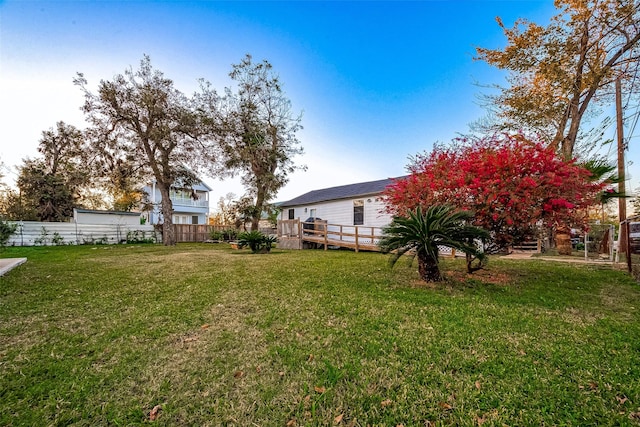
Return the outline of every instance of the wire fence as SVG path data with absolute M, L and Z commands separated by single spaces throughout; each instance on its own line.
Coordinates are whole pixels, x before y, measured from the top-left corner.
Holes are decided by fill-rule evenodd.
M 614 261 L 615 251 L 616 227 L 611 224 L 592 224 L 585 235 L 582 243 L 577 243 L 576 248 L 578 251 L 582 249 L 584 252 L 585 259 L 590 260 Z

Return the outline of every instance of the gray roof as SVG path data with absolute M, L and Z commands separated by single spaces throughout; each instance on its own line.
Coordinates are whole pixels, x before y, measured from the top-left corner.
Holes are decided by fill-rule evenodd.
M 288 201 L 281 203 L 279 207 L 284 207 L 310 204 L 329 201 L 333 200 L 346 199 L 362 196 L 373 195 L 382 193 L 386 187 L 393 183 L 398 178 L 389 178 L 380 180 L 358 183 L 322 189 L 311 191 Z

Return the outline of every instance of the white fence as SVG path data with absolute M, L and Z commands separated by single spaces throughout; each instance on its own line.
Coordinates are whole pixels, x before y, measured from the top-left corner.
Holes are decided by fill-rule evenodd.
M 8 241 L 7 246 L 65 245 L 70 244 L 111 244 L 122 243 L 127 241 L 134 242 L 150 241 L 157 242 L 161 239 L 160 234 L 155 232 L 153 225 L 125 225 L 121 224 L 103 225 L 78 224 L 73 222 L 69 223 L 55 222 L 9 221 L 17 226 L 16 231 Z

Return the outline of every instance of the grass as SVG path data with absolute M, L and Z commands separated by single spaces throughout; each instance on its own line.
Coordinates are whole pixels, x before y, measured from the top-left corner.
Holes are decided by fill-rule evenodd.
M 274 250 L 271 254 L 253 255 L 246 251 L 233 251 L 226 245 L 195 245 L 161 246 L 127 246 L 8 248 L 2 257 L 27 256 L 29 261 L 0 279 L 0 425 L 198 425 L 277 426 L 574 425 L 640 425 L 640 289 L 625 273 L 597 266 L 492 259 L 486 271 L 466 277 L 462 262 L 445 260 L 445 268 L 453 273 L 447 284 L 430 288 L 419 284 L 416 268 L 400 263 L 391 271 L 384 255 L 373 253 Z

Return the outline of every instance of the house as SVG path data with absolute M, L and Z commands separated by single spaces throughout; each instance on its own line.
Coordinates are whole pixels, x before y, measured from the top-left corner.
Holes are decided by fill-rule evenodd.
M 386 187 L 393 183 L 396 178 L 378 180 L 340 186 L 311 191 L 295 198 L 280 204 L 281 213 L 280 220 L 297 219 L 304 221 L 309 218 L 318 218 L 326 221 L 331 224 L 336 224 L 357 226 L 380 227 L 388 225 L 391 221 L 391 215 L 384 212 L 385 205 L 381 196 Z
M 173 213 L 172 222 L 175 224 L 207 224 L 209 213 L 209 192 L 213 190 L 201 180 L 198 184 L 194 185 L 190 188 L 172 187 L 170 190 L 170 196 L 173 206 Z M 147 223 L 153 225 L 162 223 L 161 204 L 162 197 L 154 179 L 151 184 L 144 187 L 144 191 L 151 209 L 147 210 L 144 215 Z
M 134 227 L 140 225 L 141 212 L 135 212 L 110 211 L 100 210 L 93 210 L 77 208 L 73 208 L 74 222 L 77 224 L 105 225 L 111 225 L 130 226 Z

